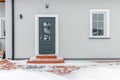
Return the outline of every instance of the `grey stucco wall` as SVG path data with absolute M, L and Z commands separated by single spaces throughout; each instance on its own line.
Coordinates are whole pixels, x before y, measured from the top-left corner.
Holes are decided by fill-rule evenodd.
M 5 17 L 5 3 L 1 2 L 0 3 L 0 17 Z
M 0 3 L 0 17 L 3 17 L 1 18 L 5 17 L 5 3 L 1 2 Z M 5 50 L 5 39 L 1 39 L 0 37 L 0 50 Z
M 27 58 L 31 57 L 35 55 L 35 14 L 48 14 L 50 13 L 59 15 L 59 55 L 64 57 L 67 58 L 120 58 L 120 35 L 119 37 L 120 31 L 120 19 L 119 21 L 120 15 L 120 1 L 118 0 L 15 0 L 15 57 L 18 58 Z M 89 39 L 90 16 L 90 9 L 110 9 L 110 35 L 111 39 Z M 7 35 L 6 40 L 7 38 L 6 43 L 7 57 L 11 57 L 11 9 L 11 4 L 10 0 L 7 0 L 6 3 L 6 20 L 7 18 L 6 25 Z M 44 5 L 47 1 L 51 7 L 49 9 L 45 9 Z M 19 14 L 23 14 L 23 19 L 21 19 L 19 18 Z
M 6 52 L 6 56 L 7 58 L 11 58 L 12 56 L 12 27 L 11 24 L 12 26 L 11 22 L 12 24 L 11 20 L 12 18 L 11 14 L 12 16 L 11 11 L 11 0 L 6 0 L 5 5 L 5 10 L 6 22 L 5 27 L 6 25 L 6 40 L 5 44 L 6 42 L 5 46 Z

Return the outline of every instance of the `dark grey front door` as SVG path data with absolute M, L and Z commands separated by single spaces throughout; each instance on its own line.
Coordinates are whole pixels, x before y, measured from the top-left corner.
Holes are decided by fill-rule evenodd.
M 40 17 L 39 20 L 39 54 L 55 54 L 55 17 Z

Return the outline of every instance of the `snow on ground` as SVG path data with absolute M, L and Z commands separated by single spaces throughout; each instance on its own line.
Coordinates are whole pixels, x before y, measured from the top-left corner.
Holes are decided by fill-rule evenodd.
M 71 80 L 65 77 L 59 76 L 51 73 L 45 72 L 36 72 L 32 71 L 20 70 L 13 70 L 9 71 L 0 71 L 0 80 Z
M 0 70 L 0 80 L 120 80 L 120 62 L 118 62 L 100 63 L 93 61 L 66 61 L 66 63 L 64 64 L 54 64 L 40 65 L 36 65 L 41 67 L 38 68 L 44 68 L 44 66 L 47 66 L 46 68 L 48 68 L 48 66 L 61 66 L 65 65 L 63 66 L 74 66 L 72 65 L 76 66 L 80 66 L 80 69 L 79 70 L 75 70 L 70 73 L 71 74 L 61 75 L 57 75 L 53 73 L 44 71 L 38 71 L 33 69 L 33 70 L 28 69 L 26 70 L 21 69 L 5 70 Z M 24 62 L 26 61 L 13 61 L 20 65 L 21 63 L 21 65 L 32 66 L 37 67 L 34 65 L 28 65 Z
M 92 66 L 84 68 L 82 68 L 79 70 L 75 71 L 68 75 L 66 76 L 68 77 L 75 80 L 120 80 L 120 65 L 107 65 L 109 66 L 103 65 L 104 66 L 100 65 L 102 66 L 93 66 L 95 67 Z

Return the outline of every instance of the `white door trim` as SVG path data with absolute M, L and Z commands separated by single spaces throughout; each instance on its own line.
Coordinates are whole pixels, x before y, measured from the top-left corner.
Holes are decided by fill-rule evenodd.
M 58 15 L 56 14 L 36 14 L 35 17 L 35 55 L 40 55 L 39 52 L 39 17 L 55 17 L 55 55 L 58 55 L 59 51 L 58 48 L 59 50 L 58 45 L 58 41 L 59 43 L 58 39 L 59 41 L 58 37 L 59 39 L 58 34 L 59 36 L 58 32 L 59 34 L 58 27 Z M 50 55 L 49 53 L 48 55 Z M 46 55 L 46 54 L 45 53 L 45 55 Z M 51 53 L 51 55 L 52 55 L 52 54 Z

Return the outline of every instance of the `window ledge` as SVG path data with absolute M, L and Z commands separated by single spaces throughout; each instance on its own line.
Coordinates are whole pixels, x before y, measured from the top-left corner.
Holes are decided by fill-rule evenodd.
M 111 39 L 111 37 L 89 37 L 89 39 Z

